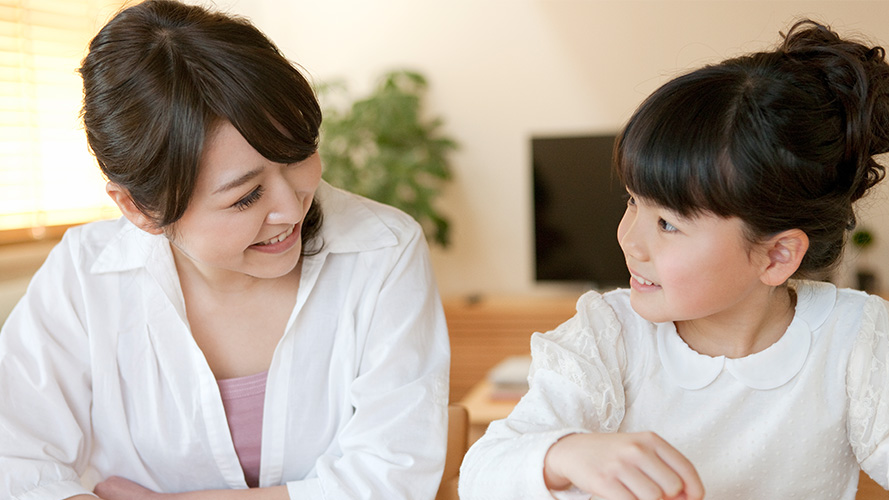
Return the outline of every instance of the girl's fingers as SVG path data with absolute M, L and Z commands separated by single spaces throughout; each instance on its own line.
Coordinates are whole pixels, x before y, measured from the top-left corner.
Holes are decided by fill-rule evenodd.
M 657 500 L 674 496 L 681 491 L 681 482 L 677 475 L 661 464 L 660 470 L 653 475 L 657 476 L 672 477 L 668 482 L 679 484 L 679 490 L 671 494 L 667 494 L 663 484 L 659 478 L 653 476 L 646 471 L 635 468 L 626 470 L 621 476 L 620 480 L 633 495 L 631 498 L 642 500 Z M 652 469 L 655 467 L 643 467 L 643 469 Z
M 612 479 L 613 480 L 598 481 L 584 485 L 582 481 L 574 485 L 585 492 L 594 492 L 595 498 L 602 498 L 610 500 L 638 500 L 638 497 L 631 492 L 622 482 Z
M 665 446 L 656 447 L 656 451 L 661 459 L 678 477 L 682 484 L 681 488 L 673 492 L 665 491 L 667 498 L 678 495 L 680 493 L 684 493 L 687 500 L 701 500 L 704 495 L 704 490 L 703 485 L 696 470 L 692 464 L 688 459 L 669 444 Z

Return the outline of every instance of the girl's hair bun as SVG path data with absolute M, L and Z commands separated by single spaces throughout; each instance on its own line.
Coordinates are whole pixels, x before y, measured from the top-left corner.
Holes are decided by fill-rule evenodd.
M 845 116 L 845 153 L 840 164 L 840 175 L 848 175 L 849 194 L 853 202 L 863 196 L 865 192 L 884 177 L 886 170 L 871 157 L 889 151 L 889 66 L 885 61 L 885 50 L 879 46 L 871 46 L 848 39 L 841 38 L 828 27 L 809 20 L 803 20 L 795 24 L 784 38 L 781 50 L 788 58 L 818 73 L 823 81 L 836 97 L 836 103 L 841 106 Z
M 775 49 L 743 55 L 678 76 L 655 91 L 638 107 L 615 143 L 615 168 L 620 179 L 636 196 L 646 198 L 685 216 L 706 212 L 725 217 L 740 217 L 749 229 L 749 240 L 755 243 L 787 229 L 798 228 L 807 234 L 810 245 L 795 277 L 824 277 L 841 257 L 847 231 L 855 226 L 854 203 L 885 176 L 885 169 L 872 158 L 889 150 L 889 68 L 882 48 L 841 37 L 824 25 L 807 20 L 796 23 Z

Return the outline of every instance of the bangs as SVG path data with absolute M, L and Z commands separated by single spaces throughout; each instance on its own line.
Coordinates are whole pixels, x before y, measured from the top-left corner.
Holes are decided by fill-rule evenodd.
M 724 79 L 712 74 L 702 76 L 700 71 L 677 78 L 659 89 L 643 102 L 617 139 L 615 146 L 615 165 L 617 176 L 629 191 L 688 218 L 706 212 L 725 217 L 736 215 L 737 211 L 728 200 L 738 200 L 738 189 L 743 189 L 732 162 L 731 146 L 732 122 L 736 107 L 733 88 L 737 87 L 736 79 L 726 74 Z
M 274 44 L 247 20 L 176 2 L 147 1 L 122 10 L 95 35 L 79 70 L 83 80 L 83 120 L 89 145 L 107 179 L 127 188 L 137 208 L 161 228 L 180 220 L 192 197 L 207 136 L 223 121 L 229 121 L 262 156 L 278 163 L 293 163 L 304 160 L 317 150 L 322 113 L 311 85 L 296 66 L 286 59 Z
M 230 121 L 254 149 L 269 160 L 281 163 L 292 163 L 304 160 L 317 150 L 321 120 L 321 111 L 312 87 L 296 67 L 277 52 L 275 46 L 262 46 L 255 40 L 251 43 L 227 39 L 208 61 L 216 61 L 217 65 L 196 74 L 201 91 L 212 114 L 218 118 Z M 268 57 L 272 51 L 279 57 Z

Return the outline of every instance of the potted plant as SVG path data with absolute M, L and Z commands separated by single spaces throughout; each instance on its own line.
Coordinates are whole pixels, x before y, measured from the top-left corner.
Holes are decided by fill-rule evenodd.
M 427 83 L 422 75 L 414 71 L 400 70 L 386 73 L 372 92 L 364 98 L 342 104 L 342 98 L 346 88 L 342 83 L 329 83 L 318 87 L 325 113 L 321 131 L 320 150 L 324 167 L 324 178 L 333 185 L 398 208 L 413 216 L 423 227 L 428 238 L 444 246 L 449 243 L 449 222 L 433 203 L 439 195 L 445 181 L 451 178 L 451 170 L 447 155 L 457 147 L 456 141 L 440 133 L 441 118 L 424 119 L 421 106 Z
M 872 294 L 877 292 L 877 285 L 876 274 L 869 264 L 867 258 L 868 250 L 874 245 L 874 236 L 872 232 L 866 228 L 860 228 L 853 232 L 851 239 L 851 243 L 858 251 L 856 258 L 856 272 L 857 288 L 864 291 Z

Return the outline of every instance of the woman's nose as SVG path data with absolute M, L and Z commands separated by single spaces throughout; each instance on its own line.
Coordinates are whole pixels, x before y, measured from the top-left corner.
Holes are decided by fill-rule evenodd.
M 281 182 L 276 182 L 270 197 L 271 204 L 266 217 L 266 222 L 270 224 L 294 224 L 300 222 L 303 215 L 303 210 L 302 201 L 294 188 L 285 179 L 281 179 Z

